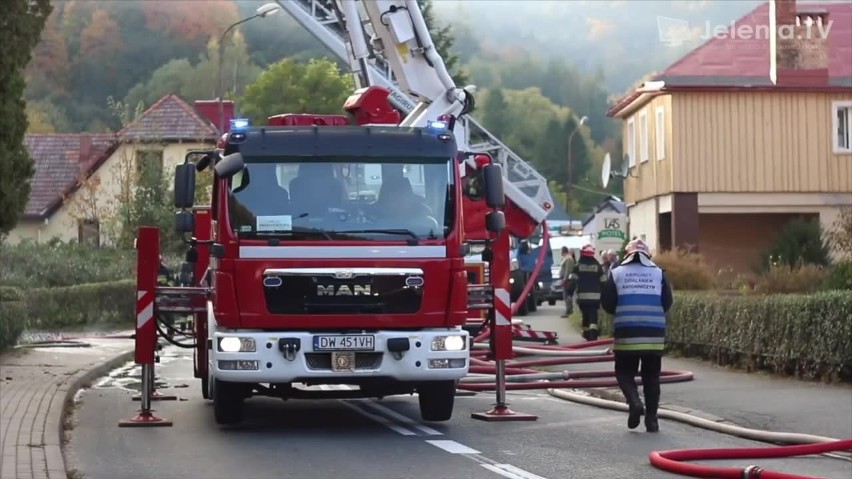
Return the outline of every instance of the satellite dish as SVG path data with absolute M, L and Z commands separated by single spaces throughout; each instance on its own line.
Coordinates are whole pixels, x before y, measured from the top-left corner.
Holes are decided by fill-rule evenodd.
M 602 168 L 601 174 L 601 178 L 602 184 L 604 189 L 606 189 L 611 175 L 611 158 L 609 153 L 607 153 L 604 158 Z
M 619 173 L 621 177 L 625 177 L 626 178 L 628 173 L 629 167 L 629 159 L 630 159 L 628 154 L 624 154 L 622 162 Z

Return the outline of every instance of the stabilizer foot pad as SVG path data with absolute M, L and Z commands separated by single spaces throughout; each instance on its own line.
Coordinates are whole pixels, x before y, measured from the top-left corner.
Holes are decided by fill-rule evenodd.
M 538 416 L 531 414 L 521 413 L 515 412 L 504 405 L 502 406 L 496 406 L 490 411 L 482 413 L 472 413 L 471 416 L 474 419 L 490 422 L 526 421 L 536 421 Z
M 133 418 L 119 421 L 118 427 L 169 427 L 173 426 L 172 421 L 154 416 L 151 412 L 141 412 Z

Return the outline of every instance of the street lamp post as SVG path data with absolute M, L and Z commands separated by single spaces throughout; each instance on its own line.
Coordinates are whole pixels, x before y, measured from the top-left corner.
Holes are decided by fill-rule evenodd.
M 237 22 L 231 25 L 224 31 L 219 40 L 218 49 L 218 63 L 217 86 L 219 129 L 220 134 L 224 132 L 224 117 L 223 94 L 223 72 L 224 40 L 226 35 L 234 28 L 239 25 L 255 18 L 264 18 L 278 12 L 281 7 L 276 3 L 266 3 L 256 9 L 256 13 L 253 15 Z
M 571 196 L 573 185 L 573 168 L 572 149 L 573 139 L 575 135 L 580 129 L 580 127 L 588 121 L 588 116 L 583 116 L 569 136 L 568 141 L 567 163 L 568 165 L 568 181 L 566 193 L 566 209 L 570 218 L 571 216 L 570 208 L 571 204 Z

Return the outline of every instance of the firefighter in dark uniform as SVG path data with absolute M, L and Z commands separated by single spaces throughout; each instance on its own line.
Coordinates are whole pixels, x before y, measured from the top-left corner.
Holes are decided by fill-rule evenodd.
M 614 316 L 613 348 L 616 379 L 629 407 L 628 428 L 633 429 L 639 425 L 641 416 L 645 414 L 645 427 L 648 432 L 657 432 L 659 428 L 657 415 L 660 398 L 660 380 L 662 356 L 665 344 L 666 315 L 673 302 L 672 292 L 664 271 L 652 262 L 649 247 L 640 239 L 635 239 L 628 244 L 625 251 L 625 259 L 616 267 L 612 269 L 601 295 L 601 302 L 603 309 Z M 640 367 L 645 405 L 641 401 L 635 379 Z
M 598 311 L 600 307 L 600 299 L 601 289 L 606 280 L 606 276 L 601 265 L 595 257 L 595 249 L 590 243 L 581 248 L 581 256 L 575 265 L 569 278 L 576 289 L 577 303 L 582 315 L 582 334 L 585 340 L 592 341 L 597 339 L 599 334 L 598 323 Z

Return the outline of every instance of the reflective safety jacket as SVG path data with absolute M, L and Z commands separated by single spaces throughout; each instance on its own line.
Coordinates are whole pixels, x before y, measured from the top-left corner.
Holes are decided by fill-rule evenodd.
M 613 350 L 619 352 L 635 351 L 640 352 L 662 352 L 665 346 L 666 320 L 665 315 L 673 303 L 672 292 L 662 269 L 649 261 L 645 264 L 636 261 L 613 268 L 602 291 L 601 302 L 603 309 L 614 316 L 613 327 Z
M 569 279 L 576 285 L 577 299 L 578 305 L 587 304 L 591 304 L 595 305 L 599 304 L 601 296 L 601 289 L 606 280 L 606 276 L 600 264 L 595 258 L 588 256 L 581 256 L 574 267 Z

